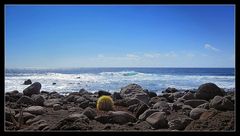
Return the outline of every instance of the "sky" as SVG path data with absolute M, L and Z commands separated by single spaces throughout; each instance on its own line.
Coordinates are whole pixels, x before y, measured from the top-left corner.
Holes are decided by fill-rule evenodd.
M 235 9 L 234 5 L 110 5 L 11 5 L 5 5 L 5 68 L 65 68 L 88 67 L 235 67 Z

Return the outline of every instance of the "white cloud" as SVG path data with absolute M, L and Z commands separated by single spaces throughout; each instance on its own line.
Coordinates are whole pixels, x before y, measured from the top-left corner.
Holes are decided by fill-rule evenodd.
M 126 59 L 134 60 L 136 60 L 140 59 L 140 56 L 133 54 L 126 54 L 125 58 L 126 56 Z M 123 59 L 125 59 L 124 57 Z
M 205 44 L 204 47 L 205 49 L 209 49 L 216 52 L 219 52 L 220 50 L 216 48 L 209 44 Z
M 166 57 L 177 57 L 177 54 L 173 51 L 170 52 L 165 54 Z
M 144 53 L 144 55 L 143 56 L 147 58 L 156 58 L 160 57 L 161 54 L 159 53 Z

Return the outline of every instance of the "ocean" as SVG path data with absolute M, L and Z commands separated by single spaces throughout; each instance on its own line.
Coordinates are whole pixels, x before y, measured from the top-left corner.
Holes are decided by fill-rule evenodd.
M 91 92 L 102 90 L 111 92 L 118 91 L 123 87 L 131 83 L 136 83 L 140 85 L 145 89 L 149 90 L 154 91 L 159 94 L 167 88 L 172 87 L 179 89 L 197 89 L 201 84 L 209 82 L 215 83 L 218 86 L 226 90 L 230 89 L 235 88 L 235 68 L 73 68 L 71 69 L 5 69 L 5 92 L 16 90 L 21 92 L 30 85 L 23 85 L 25 80 L 30 79 L 34 82 L 40 82 L 42 85 L 41 91 L 55 91 L 64 94 L 71 92 L 79 91 L 82 87 L 83 88 Z M 54 86 L 53 83 L 57 83 Z

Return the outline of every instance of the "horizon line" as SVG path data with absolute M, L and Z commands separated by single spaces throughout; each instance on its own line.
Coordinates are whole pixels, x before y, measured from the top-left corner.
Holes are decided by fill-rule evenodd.
M 104 66 L 95 67 L 97 66 L 91 67 L 87 66 L 89 67 L 14 67 L 16 68 L 12 67 L 5 67 L 5 69 L 74 69 L 89 68 L 234 68 L 235 70 L 235 67 L 158 67 L 152 66 L 154 67 L 150 66 L 133 66 L 135 67 L 131 66 L 112 66 L 108 67 Z

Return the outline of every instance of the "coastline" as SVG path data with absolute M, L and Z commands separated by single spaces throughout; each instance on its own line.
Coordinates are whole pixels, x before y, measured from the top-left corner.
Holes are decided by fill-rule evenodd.
M 186 90 L 182 91 L 175 88 L 168 88 L 160 94 L 144 89 L 139 85 L 134 83 L 122 87 L 119 91 L 112 93 L 103 90 L 93 93 L 90 92 L 84 89 L 64 95 L 57 92 L 49 92 L 41 89 L 41 83 L 35 82 L 24 89 L 23 93 L 17 91 L 5 92 L 5 127 L 6 131 L 67 131 L 71 130 L 84 131 L 203 131 L 235 131 L 235 106 L 235 89 L 231 89 L 227 92 L 211 83 L 206 83 L 201 85 L 195 91 L 191 90 Z M 97 109 L 96 107 L 98 99 L 104 95 L 110 96 L 113 99 L 114 107 L 112 111 L 102 111 Z

